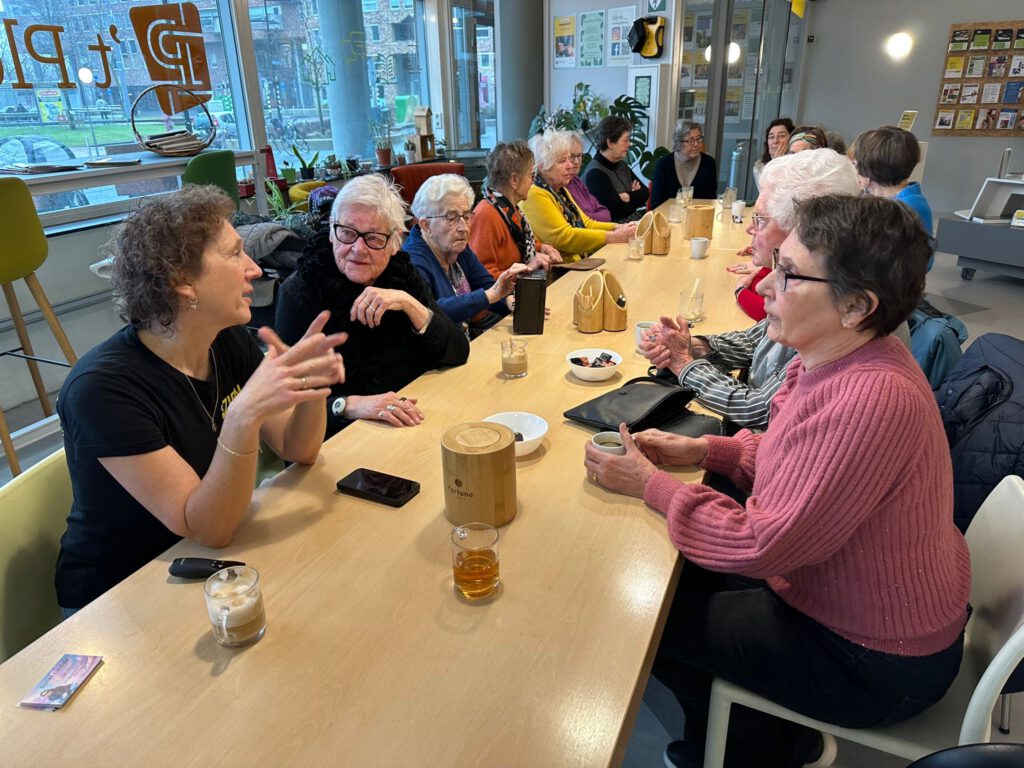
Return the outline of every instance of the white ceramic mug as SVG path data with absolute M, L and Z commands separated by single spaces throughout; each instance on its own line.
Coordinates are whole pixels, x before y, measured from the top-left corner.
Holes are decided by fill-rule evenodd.
M 746 205 L 745 201 L 741 200 L 738 200 L 732 203 L 732 218 L 734 223 L 742 223 L 745 211 Z
M 702 259 L 706 257 L 709 249 L 709 239 L 704 237 L 695 237 L 691 239 L 691 259 Z
M 600 432 L 593 436 L 591 443 L 600 451 L 616 455 L 625 455 L 626 451 L 622 443 L 622 438 L 618 432 L 607 431 Z
M 651 327 L 657 324 L 655 321 L 643 321 L 635 323 L 635 342 L 637 352 L 642 353 L 640 346 L 640 342 L 646 339 L 646 335 Z

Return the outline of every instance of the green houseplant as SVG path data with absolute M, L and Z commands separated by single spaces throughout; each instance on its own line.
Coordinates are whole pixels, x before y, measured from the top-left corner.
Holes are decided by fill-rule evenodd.
M 391 126 L 390 112 L 383 108 L 371 122 L 371 135 L 375 150 L 378 165 L 382 167 L 390 166 L 392 161 Z
M 314 172 L 319 156 L 319 152 L 314 153 L 312 157 L 308 160 L 302 156 L 295 144 L 291 145 L 291 151 L 298 160 L 300 164 L 299 173 L 300 178 L 304 180 L 312 180 L 314 177 Z

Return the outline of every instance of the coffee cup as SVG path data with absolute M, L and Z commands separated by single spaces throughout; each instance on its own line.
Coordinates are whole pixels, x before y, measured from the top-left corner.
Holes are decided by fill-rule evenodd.
M 702 259 L 707 256 L 709 245 L 709 239 L 705 237 L 695 237 L 691 239 L 691 259 Z
M 617 432 L 609 431 L 600 432 L 593 436 L 591 443 L 600 451 L 616 455 L 625 455 L 626 451 L 622 441 L 621 435 Z
M 746 205 L 745 201 L 741 200 L 738 200 L 732 203 L 732 218 L 734 223 L 742 223 L 745 211 Z
M 649 331 L 653 326 L 657 324 L 655 321 L 643 321 L 635 323 L 635 342 L 637 352 L 643 353 L 640 346 L 641 341 L 649 341 Z
M 247 566 L 230 566 L 215 573 L 208 578 L 204 587 L 207 610 L 214 637 L 219 644 L 230 647 L 238 647 L 256 643 L 266 631 L 266 616 L 262 597 L 259 573 L 254 568 Z

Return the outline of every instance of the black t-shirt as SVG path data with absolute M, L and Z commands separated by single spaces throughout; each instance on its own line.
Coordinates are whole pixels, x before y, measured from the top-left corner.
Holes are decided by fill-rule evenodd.
M 246 329 L 237 326 L 220 332 L 212 347 L 218 373 L 207 381 L 190 379 L 144 347 L 133 328 L 125 327 L 81 358 L 68 376 L 58 397 L 57 410 L 61 421 L 74 498 L 57 563 L 56 582 L 59 605 L 65 608 L 81 608 L 180 540 L 133 497 L 99 463 L 98 458 L 147 454 L 169 445 L 202 477 L 206 472 L 216 449 L 216 440 L 228 406 L 262 360 L 261 351 Z M 213 431 L 205 409 L 213 410 L 217 431 Z

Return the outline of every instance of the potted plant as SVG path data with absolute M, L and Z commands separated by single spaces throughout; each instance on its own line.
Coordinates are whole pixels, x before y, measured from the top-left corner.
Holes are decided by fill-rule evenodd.
M 255 185 L 253 177 L 247 177 L 238 181 L 238 193 L 241 198 L 249 198 L 255 196 Z
M 349 174 L 355 174 L 359 169 L 360 165 L 360 161 L 359 157 L 350 155 L 346 157 L 345 161 Z
M 319 152 L 317 152 L 308 160 L 302 156 L 297 147 L 293 144 L 290 149 L 300 163 L 299 173 L 299 177 L 304 180 L 312 180 L 314 177 L 314 172 L 319 156 Z
M 281 174 L 284 180 L 290 183 L 295 183 L 297 180 L 297 169 L 290 165 L 290 161 L 286 160 L 282 164 Z
M 392 153 L 390 113 L 386 110 L 381 110 L 378 117 L 374 118 L 371 124 L 371 135 L 375 149 L 378 166 L 385 167 L 392 165 Z
M 414 140 L 410 136 L 404 143 L 404 151 L 406 163 L 415 163 L 417 159 L 416 144 Z
M 342 164 L 338 159 L 335 154 L 331 153 L 323 160 L 323 164 L 325 171 L 325 176 L 328 178 L 337 178 L 343 176 Z

